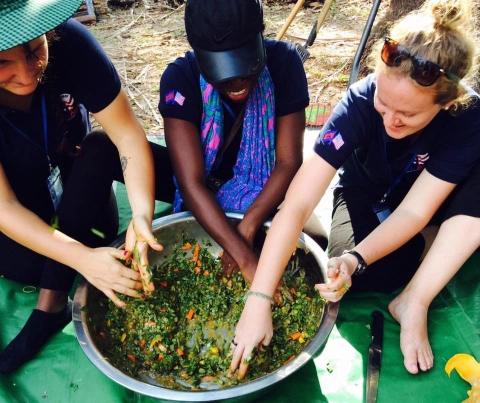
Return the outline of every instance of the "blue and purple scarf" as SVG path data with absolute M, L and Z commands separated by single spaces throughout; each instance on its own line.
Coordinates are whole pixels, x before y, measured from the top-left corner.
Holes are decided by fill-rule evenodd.
M 223 184 L 216 195 L 217 200 L 224 211 L 245 213 L 263 189 L 274 167 L 275 161 L 275 106 L 274 89 L 271 76 L 266 66 L 260 75 L 254 88 L 247 101 L 243 123 L 242 137 L 236 163 L 233 169 L 233 178 Z M 224 139 L 223 122 L 223 110 L 219 92 L 200 75 L 200 83 L 203 105 L 203 111 L 201 125 L 201 144 L 204 157 L 205 174 L 206 178 L 212 169 L 217 153 L 221 147 Z M 175 180 L 177 187 L 174 204 L 174 212 L 183 211 L 183 200 Z

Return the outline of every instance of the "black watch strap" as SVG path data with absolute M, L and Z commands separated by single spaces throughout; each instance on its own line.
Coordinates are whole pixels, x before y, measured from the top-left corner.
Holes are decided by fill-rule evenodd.
M 358 263 L 353 274 L 354 275 L 360 275 L 366 270 L 368 266 L 363 257 L 357 251 L 353 250 L 346 250 L 345 249 L 344 254 L 350 254 L 356 257 L 358 261 Z

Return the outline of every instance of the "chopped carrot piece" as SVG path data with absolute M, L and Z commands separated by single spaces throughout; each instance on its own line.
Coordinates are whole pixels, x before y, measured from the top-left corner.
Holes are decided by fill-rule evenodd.
M 177 355 L 181 357 L 184 355 L 184 351 L 183 348 L 180 347 L 176 349 Z
M 164 355 L 160 353 L 158 356 L 157 360 L 160 361 L 162 361 L 164 359 Z
M 189 321 L 190 320 L 193 318 L 195 311 L 192 309 L 191 309 L 187 312 L 186 317 Z
M 187 242 L 182 246 L 182 250 L 187 250 L 191 249 L 192 246 L 191 243 Z
M 139 342 L 139 346 L 143 349 L 144 348 L 146 343 L 145 339 L 141 339 Z
M 208 270 L 205 270 L 203 273 L 204 276 L 207 277 L 208 277 L 210 273 L 209 272 Z
M 199 274 L 201 270 L 200 267 L 195 267 L 194 269 L 194 273 L 197 274 Z
M 196 263 L 198 262 L 200 247 L 198 243 L 196 243 L 194 249 L 193 254 L 192 261 Z
M 294 359 L 295 357 L 295 355 L 290 356 L 287 360 L 284 361 L 284 365 L 288 363 Z
M 298 332 L 298 331 L 290 335 L 290 338 L 293 340 L 298 340 L 303 335 L 302 332 Z
M 136 358 L 135 355 L 131 354 L 127 354 L 127 356 L 128 360 L 132 362 L 136 362 Z

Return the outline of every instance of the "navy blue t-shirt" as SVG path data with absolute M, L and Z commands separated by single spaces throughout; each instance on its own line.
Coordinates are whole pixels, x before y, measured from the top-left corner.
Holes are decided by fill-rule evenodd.
M 159 110 L 164 118 L 175 118 L 184 120 L 194 123 L 200 130 L 203 106 L 200 85 L 200 71 L 193 52 L 189 51 L 184 57 L 177 58 L 173 63 L 168 65 L 161 78 L 160 85 L 160 93 Z M 275 101 L 275 115 L 279 117 L 303 110 L 309 103 L 308 86 L 303 65 L 294 45 L 284 42 L 269 40 L 265 40 L 268 67 L 274 87 Z M 214 176 L 224 182 L 233 177 L 233 169 L 241 142 L 241 132 L 235 136 L 215 170 Z M 241 106 L 222 99 L 224 122 L 224 135 L 227 136 L 231 129 L 240 110 Z M 175 98 L 171 102 L 172 93 Z
M 48 222 L 54 211 L 47 186 L 47 179 L 50 173 L 43 138 L 41 104 L 44 96 L 47 111 L 48 145 L 49 155 L 54 165 L 58 164 L 62 172 L 61 155 L 57 152 L 66 137 L 78 144 L 90 129 L 87 111 L 98 112 L 108 106 L 119 93 L 121 86 L 118 74 L 99 44 L 86 28 L 74 20 L 70 20 L 55 29 L 56 34 L 49 44 L 49 62 L 45 75 L 45 84 L 40 84 L 34 94 L 30 112 L 26 112 L 0 107 L 0 161 L 12 188 L 20 202 L 26 207 Z
M 480 161 L 480 101 L 476 93 L 474 103 L 466 109 L 459 111 L 454 115 L 450 112 L 442 109 L 421 132 L 399 140 L 391 138 L 386 132 L 381 115 L 374 109 L 375 75 L 371 74 L 364 79 L 354 84 L 346 93 L 319 134 L 314 148 L 318 155 L 340 171 L 339 187 L 358 187 L 374 198 L 380 198 L 400 177 L 404 195 L 424 167 L 432 175 L 442 180 L 457 184 L 466 178 L 475 164 Z

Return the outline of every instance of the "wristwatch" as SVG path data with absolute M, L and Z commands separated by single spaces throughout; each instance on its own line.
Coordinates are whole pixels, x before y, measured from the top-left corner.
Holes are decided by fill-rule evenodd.
M 353 274 L 354 275 L 360 275 L 367 269 L 368 265 L 362 256 L 357 251 L 353 250 L 346 250 L 342 253 L 345 254 L 350 254 L 356 257 L 358 262 L 358 263 Z

